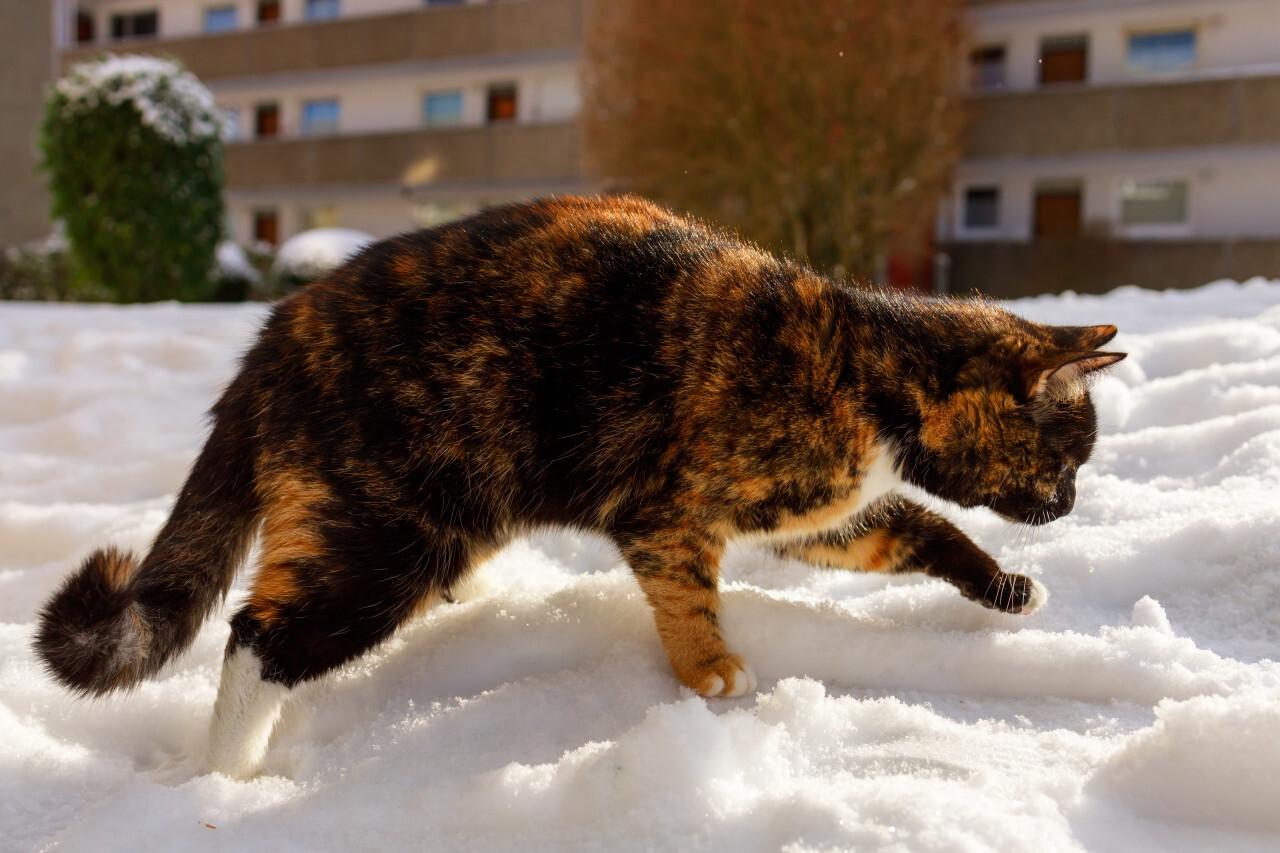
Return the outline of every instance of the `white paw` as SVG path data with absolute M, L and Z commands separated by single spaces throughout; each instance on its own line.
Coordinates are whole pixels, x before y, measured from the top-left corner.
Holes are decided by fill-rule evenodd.
M 1034 579 L 1030 579 L 1031 587 L 1027 600 L 1019 614 L 1024 616 L 1029 615 L 1042 607 L 1047 601 L 1049 597 L 1049 593 L 1046 587 Z

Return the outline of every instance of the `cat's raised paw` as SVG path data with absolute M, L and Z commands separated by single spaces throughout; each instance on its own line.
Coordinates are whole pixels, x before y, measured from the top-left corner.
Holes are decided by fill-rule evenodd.
M 997 581 L 992 584 L 987 595 L 978 599 L 985 607 L 1019 615 L 1029 615 L 1042 607 L 1049 598 L 1048 590 L 1035 579 L 1020 574 L 1006 574 Z
M 731 698 L 740 696 L 756 688 L 757 680 L 749 665 L 738 655 L 726 655 L 708 666 L 700 679 L 690 685 L 705 697 L 722 697 Z
M 1049 598 L 1049 593 L 1046 587 L 1034 579 L 1028 578 L 1030 586 L 1025 603 L 1024 603 L 1020 612 L 1021 615 L 1029 615 L 1042 607 Z

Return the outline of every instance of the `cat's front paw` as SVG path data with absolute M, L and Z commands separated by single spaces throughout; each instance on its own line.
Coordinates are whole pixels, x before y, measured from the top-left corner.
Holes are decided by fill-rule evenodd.
M 706 697 L 736 697 L 756 688 L 757 680 L 749 665 L 737 654 L 726 654 L 707 664 L 689 668 L 687 671 L 678 673 L 684 683 Z
M 1029 615 L 1042 607 L 1049 597 L 1048 590 L 1035 579 L 1022 575 L 1005 573 L 989 587 L 986 594 L 978 599 L 984 606 L 1013 614 Z

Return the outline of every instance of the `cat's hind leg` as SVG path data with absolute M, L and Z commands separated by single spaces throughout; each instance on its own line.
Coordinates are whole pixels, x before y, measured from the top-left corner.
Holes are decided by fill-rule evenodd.
M 208 769 L 236 778 L 249 778 L 258 771 L 266 754 L 269 740 L 289 691 L 283 684 L 262 679 L 262 663 L 250 646 L 238 645 L 233 636 L 227 650 L 210 727 Z
M 899 497 L 889 497 L 843 528 L 774 547 L 783 556 L 805 560 L 826 567 L 888 573 L 921 572 L 950 581 L 965 596 L 995 610 L 1026 615 L 1040 608 L 1048 598 L 1047 590 L 1037 581 L 1024 575 L 1005 572 L 990 557 L 949 521 L 917 504 Z
M 258 773 L 281 707 L 291 689 L 363 654 L 388 637 L 426 602 L 458 581 L 469 568 L 476 551 L 462 535 L 431 535 L 417 522 L 377 512 L 329 495 L 313 482 L 291 491 L 294 500 L 269 507 L 263 530 L 260 566 L 244 606 L 235 614 L 210 734 L 209 769 L 242 778 Z

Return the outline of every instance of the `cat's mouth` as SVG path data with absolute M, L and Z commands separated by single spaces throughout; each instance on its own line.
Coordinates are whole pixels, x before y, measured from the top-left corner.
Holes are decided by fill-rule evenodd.
M 1073 508 L 1076 494 L 1074 478 L 1065 478 L 1058 483 L 1047 501 L 1042 498 L 1020 499 L 1013 497 L 999 497 L 987 505 L 1008 520 L 1032 526 L 1038 526 L 1046 524 L 1070 513 Z

